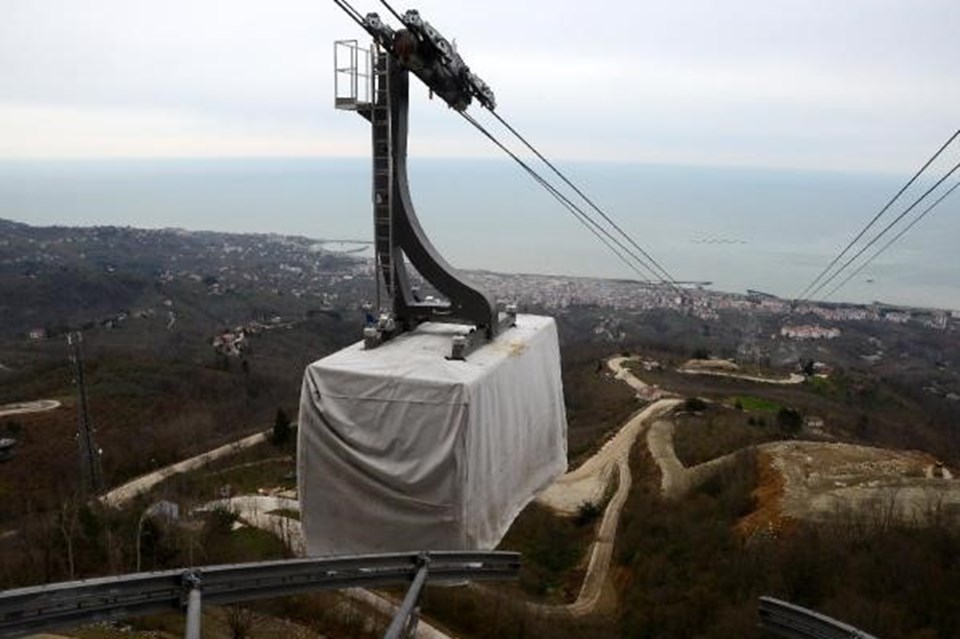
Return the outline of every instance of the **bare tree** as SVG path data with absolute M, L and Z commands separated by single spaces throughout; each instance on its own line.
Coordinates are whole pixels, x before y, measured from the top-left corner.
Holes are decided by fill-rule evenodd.
M 75 571 L 74 541 L 75 539 L 79 508 L 79 504 L 78 499 L 74 498 L 69 498 L 64 501 L 58 514 L 58 519 L 59 527 L 65 543 L 66 548 L 69 580 L 73 580 L 76 578 Z
M 232 639 L 247 639 L 252 636 L 253 630 L 260 620 L 257 614 L 248 608 L 244 608 L 238 605 L 231 605 L 226 610 L 226 622 L 230 630 Z

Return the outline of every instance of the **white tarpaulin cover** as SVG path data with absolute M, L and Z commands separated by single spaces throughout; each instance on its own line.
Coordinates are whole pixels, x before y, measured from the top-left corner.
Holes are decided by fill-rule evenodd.
M 469 355 L 466 361 L 447 361 L 453 335 L 464 330 L 454 325 L 429 323 L 369 351 L 357 343 L 306 367 L 299 416 L 298 475 L 301 518 L 309 555 L 318 555 L 448 549 L 493 549 L 524 506 L 566 468 L 566 425 L 556 324 L 550 317 L 519 315 L 515 326 Z

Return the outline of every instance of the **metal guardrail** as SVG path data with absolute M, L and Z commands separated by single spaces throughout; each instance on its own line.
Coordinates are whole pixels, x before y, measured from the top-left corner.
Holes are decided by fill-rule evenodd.
M 873 636 L 854 627 L 814 611 L 770 597 L 761 597 L 759 605 L 760 627 L 787 639 L 878 639 Z
M 16 637 L 44 631 L 149 614 L 187 610 L 186 637 L 199 637 L 200 601 L 222 604 L 294 594 L 314 590 L 413 584 L 393 623 L 406 630 L 416 626 L 414 606 L 427 575 L 432 582 L 453 582 L 517 578 L 520 565 L 520 553 L 502 552 L 441 552 L 373 555 L 317 559 L 311 558 L 211 566 L 116 576 L 22 588 L 0 592 L 0 637 Z

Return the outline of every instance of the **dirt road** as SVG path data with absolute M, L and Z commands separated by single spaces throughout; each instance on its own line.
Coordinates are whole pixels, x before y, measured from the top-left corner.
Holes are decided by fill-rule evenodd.
M 565 514 L 575 514 L 580 506 L 586 502 L 598 503 L 602 499 L 614 469 L 619 466 L 619 461 L 627 461 L 631 447 L 644 428 L 653 421 L 676 407 L 682 401 L 675 399 L 664 399 L 651 404 L 634 416 L 594 455 L 576 469 L 560 477 L 537 497 L 537 501 Z
M 732 372 L 728 372 L 712 370 L 691 369 L 682 367 L 675 370 L 680 373 L 694 375 L 702 375 L 731 378 L 736 379 L 760 383 L 779 385 L 790 385 L 799 384 L 806 380 L 804 376 L 797 373 L 792 373 L 786 378 L 770 378 L 755 376 Z
M 299 512 L 299 501 L 292 499 L 272 496 L 247 495 L 212 501 L 206 504 L 200 511 L 211 511 L 221 508 L 232 512 L 240 519 L 252 527 L 267 531 L 275 535 L 298 556 L 306 556 L 306 547 L 301 525 L 298 519 L 274 513 L 273 511 L 284 510 Z
M 602 499 L 615 468 L 618 473 L 618 488 L 606 507 L 595 539 L 591 547 L 589 561 L 585 577 L 576 601 L 566 606 L 531 605 L 542 614 L 568 614 L 583 616 L 591 613 L 597 608 L 606 582 L 621 511 L 629 493 L 632 481 L 629 465 L 630 450 L 637 438 L 649 424 L 675 408 L 682 401 L 677 399 L 664 399 L 653 403 L 634 416 L 593 456 L 576 469 L 562 476 L 537 497 L 538 501 L 562 513 L 573 514 L 585 502 L 597 503 Z M 636 388 L 646 385 L 623 366 L 627 358 L 617 357 L 608 362 L 616 377 Z
M 124 506 L 141 494 L 151 489 L 169 477 L 182 473 L 198 469 L 215 460 L 235 454 L 245 449 L 267 441 L 270 432 L 262 432 L 225 445 L 150 473 L 130 481 L 100 496 L 101 504 L 119 508 Z
M 55 409 L 61 407 L 61 402 L 54 400 L 35 400 L 37 401 L 12 403 L 0 406 L 0 418 L 11 415 L 41 412 Z
M 725 455 L 692 467 L 685 467 L 676 455 L 673 440 L 675 424 L 668 420 L 658 420 L 647 430 L 647 442 L 648 448 L 661 473 L 661 490 L 664 496 L 672 499 L 681 497 L 711 477 L 716 472 L 733 461 L 736 454 Z

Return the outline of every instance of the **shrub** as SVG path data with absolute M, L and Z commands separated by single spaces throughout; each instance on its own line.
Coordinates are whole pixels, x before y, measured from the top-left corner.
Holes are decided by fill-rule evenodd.
M 577 526 L 580 527 L 586 526 L 596 520 L 602 513 L 602 508 L 598 504 L 591 501 L 584 501 L 579 506 L 574 520 Z
M 272 444 L 280 446 L 290 441 L 292 433 L 291 424 L 290 420 L 282 408 L 278 408 L 275 419 L 272 435 Z
M 800 431 L 803 423 L 802 415 L 795 409 L 786 407 L 782 407 L 777 414 L 777 423 L 780 429 L 786 433 L 794 434 Z

